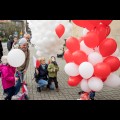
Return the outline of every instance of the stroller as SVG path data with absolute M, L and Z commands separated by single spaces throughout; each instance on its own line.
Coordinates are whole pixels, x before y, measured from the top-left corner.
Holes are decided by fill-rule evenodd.
M 24 81 L 22 85 L 22 94 L 20 98 L 17 99 L 19 100 L 29 100 L 28 95 L 28 91 L 25 81 Z
M 21 85 L 21 95 L 15 100 L 28 100 L 29 99 L 28 96 L 28 92 L 27 85 L 25 81 L 23 81 Z M 17 78 L 18 76 L 21 81 L 21 73 L 17 72 L 16 75 Z

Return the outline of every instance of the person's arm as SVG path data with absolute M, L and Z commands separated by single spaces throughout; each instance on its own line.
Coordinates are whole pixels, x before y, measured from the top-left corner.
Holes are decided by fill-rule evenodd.
M 24 72 L 26 72 L 28 68 L 30 59 L 30 51 L 28 49 L 28 52 L 26 62 L 26 66 Z
M 57 65 L 55 68 L 55 71 L 59 72 L 57 71 L 59 71 L 59 67 Z
M 49 64 L 47 69 L 49 73 L 50 72 L 54 72 L 54 70 L 52 64 Z

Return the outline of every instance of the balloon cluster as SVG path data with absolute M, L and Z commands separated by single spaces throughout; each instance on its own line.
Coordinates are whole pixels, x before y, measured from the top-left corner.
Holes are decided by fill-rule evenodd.
M 80 84 L 82 90 L 86 92 L 94 91 L 98 91 L 102 90 L 104 84 L 107 86 L 112 87 L 116 87 L 120 85 L 120 78 L 114 73 L 119 69 L 120 65 L 120 61 L 118 57 L 119 50 L 118 50 L 116 41 L 112 38 L 108 38 L 107 36 L 109 35 L 111 30 L 109 24 L 113 21 L 111 20 L 72 20 L 73 23 L 80 27 L 84 27 L 84 33 L 82 37 L 78 38 L 73 37 L 69 37 L 66 41 L 66 45 L 67 49 L 64 54 L 64 59 L 66 60 L 66 64 L 64 68 L 65 71 L 68 76 L 69 74 L 68 84 L 71 86 L 76 86 Z
M 46 57 L 54 55 L 55 56 L 56 56 L 59 50 L 63 48 L 63 45 L 65 41 L 63 40 L 65 39 L 71 35 L 72 24 L 68 22 L 70 21 L 68 20 L 30 20 L 28 21 L 32 32 L 32 36 L 31 43 L 35 45 L 36 53 L 37 56 L 46 56 Z

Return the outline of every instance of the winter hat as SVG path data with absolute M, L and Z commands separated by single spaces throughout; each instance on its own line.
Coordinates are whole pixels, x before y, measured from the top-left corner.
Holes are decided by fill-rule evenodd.
M 27 41 L 25 38 L 21 38 L 19 41 L 19 45 L 22 45 L 28 42 Z
M 2 56 L 1 60 L 3 64 L 7 64 L 8 63 L 7 60 L 7 56 Z

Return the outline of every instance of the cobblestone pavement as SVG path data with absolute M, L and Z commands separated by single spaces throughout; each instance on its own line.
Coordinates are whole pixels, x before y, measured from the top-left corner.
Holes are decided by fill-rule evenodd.
M 28 70 L 25 78 L 28 85 L 29 97 L 30 100 L 77 100 L 79 97 L 78 93 L 80 90 L 80 89 L 79 85 L 75 87 L 70 87 L 67 83 L 68 77 L 64 71 L 64 67 L 66 63 L 65 63 L 64 59 L 58 58 L 60 59 L 57 59 L 58 64 L 60 68 L 60 71 L 58 73 L 58 79 L 60 91 L 58 92 L 57 92 L 54 90 L 47 91 L 37 92 L 36 85 L 36 83 L 33 79 L 32 81 L 34 70 L 33 63 L 32 59 L 34 48 L 30 46 L 31 56 L 30 61 L 29 68 Z M 96 95 L 95 99 L 98 100 L 120 100 L 120 87 L 113 89 L 114 88 L 109 88 L 105 86 L 104 86 L 102 91 L 96 93 Z M 3 94 L 2 90 L 1 81 L 0 83 L 0 100 L 3 100 L 3 95 L 1 94 Z M 7 54 L 6 44 L 3 44 L 4 48 L 4 54 Z

